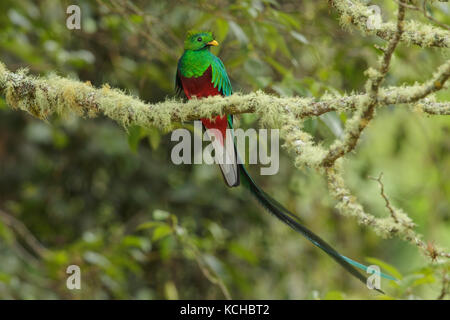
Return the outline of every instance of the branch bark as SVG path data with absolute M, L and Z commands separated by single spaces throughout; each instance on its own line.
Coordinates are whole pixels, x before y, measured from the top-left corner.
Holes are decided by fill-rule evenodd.
M 384 53 L 381 60 L 380 66 L 377 70 L 369 69 L 366 73 L 368 74 L 369 78 L 366 83 L 368 99 L 366 101 L 362 106 L 353 116 L 346 126 L 344 138 L 340 141 L 336 141 L 330 148 L 322 163 L 324 166 L 329 167 L 333 165 L 336 160 L 354 149 L 362 133 L 374 116 L 375 108 L 379 102 L 379 92 L 380 86 L 384 80 L 389 68 L 392 56 L 397 46 L 404 31 L 405 7 L 401 5 L 398 6 L 397 28 L 396 32 L 392 39 L 388 43 L 387 48 L 383 49 Z
M 358 0 L 329 0 L 329 2 L 337 11 L 341 18 L 341 23 L 345 25 L 352 24 L 365 34 L 370 35 L 375 35 L 387 41 L 391 40 L 395 37 L 396 31 L 395 23 L 391 22 L 380 23 L 377 27 L 369 23 L 369 18 L 373 13 L 370 8 L 362 3 Z M 415 21 L 405 23 L 404 32 L 399 41 L 409 44 L 414 44 L 423 47 L 439 47 L 448 48 L 450 45 L 450 33 L 448 30 L 435 27 Z
M 200 100 L 193 99 L 185 103 L 179 100 L 167 100 L 163 102 L 152 104 L 146 103 L 136 97 L 132 97 L 117 89 L 113 89 L 106 85 L 101 88 L 95 88 L 88 82 L 84 83 L 79 81 L 53 76 L 46 78 L 39 78 L 27 75 L 25 71 L 11 72 L 0 62 L 0 92 L 4 95 L 9 106 L 13 108 L 25 111 L 41 119 L 46 119 L 53 114 L 61 114 L 73 112 L 81 116 L 94 117 L 102 114 L 114 120 L 123 126 L 138 125 L 145 127 L 155 126 L 162 129 L 169 128 L 173 122 L 190 121 L 222 114 L 256 113 L 261 116 L 263 121 L 272 122 L 276 120 L 278 114 L 285 112 L 288 107 L 292 115 L 299 119 L 314 116 L 318 116 L 331 111 L 342 112 L 357 110 L 360 104 L 368 99 L 368 94 L 358 94 L 339 96 L 325 96 L 320 99 L 295 97 L 278 97 L 266 94 L 260 91 L 248 94 L 235 94 L 229 97 L 212 97 Z M 420 85 L 392 87 L 385 89 L 380 89 L 378 101 L 379 106 L 395 104 L 416 102 L 430 94 L 444 88 L 445 82 L 450 74 L 450 61 L 447 61 L 429 81 Z M 424 112 L 431 114 L 449 114 L 449 106 L 447 102 L 436 104 L 424 101 Z

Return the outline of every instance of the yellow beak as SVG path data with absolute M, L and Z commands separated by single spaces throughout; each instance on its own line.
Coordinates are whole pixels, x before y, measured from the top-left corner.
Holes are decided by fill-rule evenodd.
M 220 44 L 215 40 L 213 40 L 209 42 L 208 41 L 207 45 L 213 46 L 217 46 Z

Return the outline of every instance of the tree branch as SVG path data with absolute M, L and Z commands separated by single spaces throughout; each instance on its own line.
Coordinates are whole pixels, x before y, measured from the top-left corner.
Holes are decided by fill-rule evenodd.
M 50 251 L 37 240 L 37 239 L 22 222 L 13 216 L 0 209 L 0 219 L 20 236 L 28 246 L 35 254 L 41 258 L 45 257 Z
M 396 216 L 395 211 L 386 195 L 384 191 L 384 183 L 383 185 L 381 178 L 382 180 L 383 173 L 380 173 L 378 177 L 377 178 L 369 176 L 369 179 L 371 179 L 378 182 L 378 183 L 380 187 L 380 193 L 383 198 L 385 201 L 385 205 L 386 207 L 389 211 L 391 215 L 391 216 L 397 224 L 399 222 L 397 217 Z
M 344 25 L 352 24 L 366 34 L 371 35 L 373 34 L 387 41 L 391 40 L 395 37 L 396 31 L 396 27 L 394 23 L 390 22 L 382 23 L 374 28 L 368 27 L 373 24 L 368 23 L 370 17 L 373 13 L 369 8 L 358 0 L 329 0 L 329 2 L 337 11 L 341 17 L 341 23 Z M 435 27 L 415 21 L 412 21 L 404 24 L 404 32 L 399 40 L 408 44 L 414 44 L 423 47 L 450 47 L 450 31 Z
M 338 97 L 327 95 L 318 100 L 312 98 L 290 97 L 278 97 L 266 94 L 260 91 L 248 94 L 235 94 L 229 97 L 212 97 L 200 100 L 193 99 L 185 103 L 175 99 L 153 104 L 145 103 L 137 97 L 132 97 L 117 89 L 113 89 L 106 85 L 99 89 L 93 87 L 89 82 L 85 83 L 52 75 L 47 78 L 38 78 L 27 75 L 25 71 L 11 72 L 0 62 L 0 91 L 5 97 L 8 104 L 13 108 L 25 111 L 41 119 L 46 119 L 53 114 L 75 113 L 81 116 L 93 117 L 102 114 L 114 120 L 123 126 L 138 125 L 145 127 L 154 126 L 164 129 L 170 128 L 173 122 L 189 121 L 224 114 L 257 113 L 265 124 L 272 123 L 277 119 L 279 114 L 285 112 L 285 108 L 289 108 L 291 114 L 297 118 L 303 118 L 320 115 L 332 111 L 342 112 L 356 110 L 358 105 L 367 100 L 368 94 L 347 95 Z M 415 102 L 431 93 L 442 89 L 450 74 L 450 60 L 442 66 L 432 79 L 421 85 L 388 88 L 379 92 L 379 105 L 383 105 Z M 422 110 L 431 114 L 448 114 L 448 106 L 445 102 L 435 106 L 424 102 L 427 107 Z
M 379 102 L 379 97 L 378 99 L 380 85 L 384 80 L 389 68 L 391 58 L 404 31 L 405 6 L 398 5 L 397 29 L 395 34 L 388 44 L 386 49 L 383 49 L 383 54 L 379 68 L 375 70 L 371 68 L 367 71 L 368 79 L 366 83 L 368 98 L 361 108 L 357 110 L 351 119 L 347 122 L 345 130 L 344 138 L 335 142 L 330 148 L 327 154 L 323 160 L 323 165 L 329 167 L 333 165 L 336 160 L 354 149 L 360 137 L 362 132 L 367 126 L 374 116 L 375 108 Z
M 345 216 L 357 218 L 358 222 L 371 228 L 380 236 L 384 238 L 390 238 L 396 236 L 416 246 L 421 250 L 423 254 L 434 260 L 438 257 L 445 258 L 450 258 L 450 253 L 438 248 L 433 247 L 433 254 L 430 254 L 430 247 L 421 240 L 422 236 L 414 231 L 415 224 L 413 222 L 403 210 L 392 207 L 394 214 L 384 218 L 378 218 L 366 212 L 363 207 L 358 201 L 357 197 L 352 194 L 345 184 L 342 174 L 342 159 L 339 159 L 333 167 L 325 169 L 325 175 L 327 179 L 329 189 L 331 194 L 338 202 L 336 206 L 340 213 Z

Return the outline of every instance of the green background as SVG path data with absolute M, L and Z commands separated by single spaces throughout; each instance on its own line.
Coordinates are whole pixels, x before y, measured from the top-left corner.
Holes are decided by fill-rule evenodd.
M 215 165 L 172 165 L 170 133 L 134 127 L 127 132 L 108 119 L 81 119 L 74 116 L 52 117 L 47 123 L 10 109 L 0 97 L 0 272 L 0 299 L 224 299 L 224 285 L 233 299 L 353 299 L 407 298 L 434 299 L 441 295 L 445 261 L 430 262 L 417 248 L 398 239 L 380 239 L 373 231 L 339 215 L 322 177 L 312 170 L 295 168 L 288 154 L 281 153 L 279 174 L 260 177 L 257 165 L 250 168 L 255 180 L 272 196 L 300 215 L 307 225 L 345 255 L 367 264 L 385 262 L 386 271 L 402 279 L 398 283 L 382 280 L 386 296 L 371 292 L 322 252 L 265 212 L 246 190 L 226 188 Z M 3 0 L 0 4 L 0 60 L 12 71 L 27 67 L 31 74 L 46 75 L 51 73 L 91 82 L 95 87 L 107 83 L 152 103 L 174 96 L 174 78 L 177 59 L 182 53 L 185 34 L 188 29 L 212 30 L 221 45 L 212 51 L 224 61 L 235 92 L 246 93 L 260 89 L 276 95 L 320 96 L 327 92 L 364 91 L 364 70 L 376 65 L 380 52 L 372 45 L 385 43 L 377 37 L 365 37 L 355 29 L 340 27 L 337 12 L 324 1 L 124 1 L 46 1 Z M 368 212 L 378 216 L 388 215 L 377 183 L 367 178 L 383 172 L 385 191 L 393 205 L 403 208 L 417 224 L 425 240 L 448 248 L 450 244 L 449 202 L 450 196 L 450 119 L 445 116 L 428 116 L 399 105 L 380 109 L 354 153 L 349 155 L 345 165 L 347 182 Z M 448 50 L 401 46 L 395 53 L 385 85 L 424 81 L 449 57 Z M 319 140 L 328 145 L 339 134 L 348 115 L 330 114 L 317 119 L 308 119 L 305 128 Z M 66 8 L 72 4 L 80 5 L 82 14 L 82 30 L 66 29 Z M 67 290 L 65 269 L 73 263 L 81 267 L 81 290 Z M 430 6 L 430 15 L 442 22 L 450 23 L 448 2 Z M 384 21 L 394 19 L 395 1 L 372 1 L 380 6 Z M 258 117 L 247 113 L 238 119 L 239 127 L 258 128 Z M 407 18 L 429 22 L 420 13 L 408 11 Z M 440 101 L 449 101 L 449 91 L 436 94 Z

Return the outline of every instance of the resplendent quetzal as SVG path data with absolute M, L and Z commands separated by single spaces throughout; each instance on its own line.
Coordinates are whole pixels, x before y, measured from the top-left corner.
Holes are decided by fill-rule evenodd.
M 179 93 L 184 93 L 189 100 L 195 96 L 199 98 L 217 95 L 228 96 L 232 94 L 231 84 L 224 65 L 220 59 L 210 52 L 210 47 L 218 45 L 211 32 L 196 32 L 190 31 L 184 43 L 184 52 L 178 62 L 176 77 L 176 88 Z M 340 254 L 327 243 L 318 236 L 301 224 L 299 218 L 263 191 L 252 179 L 243 164 L 237 162 L 238 152 L 233 150 L 226 160 L 220 167 L 226 183 L 229 187 L 239 186 L 241 182 L 257 199 L 267 210 L 293 229 L 304 236 L 315 245 L 324 251 L 354 276 L 366 284 L 368 279 L 354 267 L 367 271 L 367 267 Z M 200 119 L 206 129 L 217 129 L 223 137 L 219 143 L 223 146 L 227 137 L 225 133 L 227 128 L 233 129 L 233 118 L 229 115 L 217 116 L 214 120 L 206 119 Z M 391 280 L 396 280 L 392 277 L 381 273 L 381 276 Z

